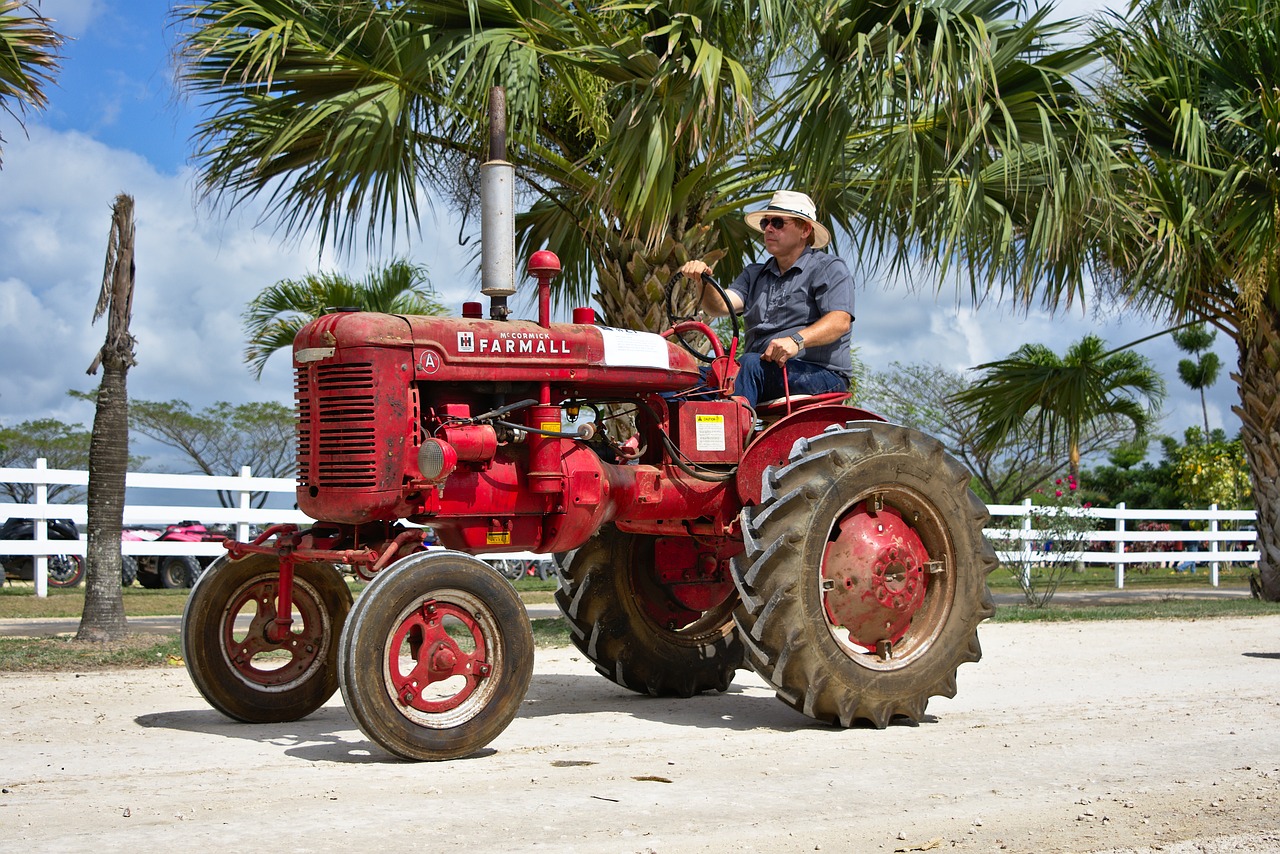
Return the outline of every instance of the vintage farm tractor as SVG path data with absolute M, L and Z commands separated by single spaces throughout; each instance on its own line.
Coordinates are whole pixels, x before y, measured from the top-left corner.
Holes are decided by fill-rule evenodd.
M 664 335 L 602 327 L 580 308 L 571 323 L 551 323 L 549 287 L 560 266 L 555 254 L 540 250 L 527 263 L 540 288 L 538 321 L 509 319 L 505 302 L 515 288 L 485 286 L 493 305 L 488 319 L 474 302 L 457 318 L 334 311 L 308 324 L 295 339 L 299 507 L 318 522 L 308 529 L 275 526 L 250 543 L 227 542 L 228 553 L 201 574 L 182 618 L 185 659 L 195 685 L 215 708 L 246 723 L 296 720 L 319 708 L 340 687 L 348 710 L 366 736 L 393 754 L 410 759 L 449 759 L 473 753 L 499 735 L 515 717 L 531 678 L 534 642 L 525 609 L 509 582 L 476 554 L 522 550 L 559 555 L 561 580 L 556 597 L 577 646 L 606 678 L 638 693 L 683 696 L 727 688 L 736 670 L 749 665 L 796 711 L 839 726 L 922 718 L 931 695 L 953 696 L 957 666 L 980 657 L 976 626 L 993 612 L 986 579 L 996 560 L 982 533 L 986 508 L 968 489 L 969 475 L 936 440 L 825 396 L 749 407 L 731 394 L 736 342 L 727 349 L 702 321 L 676 317 Z M 603 421 L 620 410 L 632 413 L 636 434 L 626 441 L 611 439 Z M 354 605 L 343 573 L 371 580 Z M 420 526 L 430 526 L 444 550 L 425 550 Z

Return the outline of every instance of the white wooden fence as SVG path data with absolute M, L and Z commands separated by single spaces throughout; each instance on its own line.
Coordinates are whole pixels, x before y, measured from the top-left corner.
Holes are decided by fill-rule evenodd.
M 1208 564 L 1210 585 L 1217 587 L 1222 563 L 1254 563 L 1260 558 L 1256 546 L 1256 513 L 1250 510 L 1219 510 L 1215 504 L 1206 509 L 1127 509 L 1123 503 L 1114 508 L 1094 508 L 1062 511 L 1089 520 L 1094 530 L 1072 537 L 1089 541 L 1084 549 L 1046 552 L 1036 546 L 1055 536 L 1053 532 L 1034 529 L 1034 516 L 1044 516 L 1044 508 L 1035 508 L 1029 499 L 1018 505 L 988 505 L 993 518 L 1021 517 L 1017 525 L 989 529 L 985 532 L 995 545 L 1000 561 L 1026 567 L 1035 562 L 1075 562 L 1112 565 L 1115 570 L 1115 587 L 1124 588 L 1127 568 L 1135 564 Z M 1128 521 L 1167 523 L 1171 530 L 1131 530 Z M 1137 552 L 1129 546 L 1133 543 L 1153 544 Z
M 308 525 L 314 520 L 297 509 L 254 508 L 251 503 L 253 493 L 278 493 L 288 495 L 290 505 L 296 488 L 295 479 L 253 477 L 249 468 L 244 466 L 239 476 L 184 475 L 130 472 L 126 476 L 126 489 L 195 490 L 208 493 L 210 503 L 194 505 L 158 505 L 126 504 L 123 516 L 124 526 L 172 524 L 191 519 L 205 524 L 234 527 L 236 540 L 248 541 L 251 527 L 285 523 Z M 0 503 L 0 524 L 11 517 L 40 520 L 70 519 L 83 529 L 88 518 L 85 504 L 48 503 L 48 486 L 58 484 L 87 487 L 87 471 L 49 469 L 41 458 L 32 469 L 0 467 L 0 482 L 34 484 L 35 500 L 31 504 Z M 35 538 L 30 541 L 0 540 L 0 554 L 35 556 L 35 595 L 47 596 L 47 559 L 50 554 L 85 555 L 86 541 L 83 532 L 79 541 L 49 540 L 44 524 L 35 524 Z M 122 554 L 165 556 L 172 555 L 219 556 L 226 551 L 220 542 L 195 543 L 150 541 L 122 542 Z M 483 555 L 483 560 L 529 560 L 540 557 L 528 552 Z M 214 496 L 216 490 L 237 495 L 236 507 L 222 507 Z
M 1202 510 L 1129 510 L 1122 504 L 1114 508 L 1092 508 L 1082 511 L 1099 529 L 1088 532 L 1089 545 L 1110 544 L 1107 549 L 1045 552 L 1035 546 L 1054 535 L 1034 528 L 1034 516 L 1043 512 L 1028 500 L 1019 505 L 989 505 L 995 524 L 986 530 L 1003 562 L 1029 566 L 1032 562 L 1067 561 L 1114 566 L 1116 588 L 1124 588 L 1126 569 L 1133 564 L 1194 562 L 1208 564 L 1210 584 L 1218 586 L 1220 565 L 1230 562 L 1257 562 L 1254 511 Z M 128 473 L 125 488 L 222 491 L 238 495 L 237 507 L 225 508 L 214 503 L 195 505 L 125 505 L 124 525 L 167 524 L 188 520 L 235 527 L 237 540 L 249 540 L 249 527 L 281 523 L 309 524 L 312 520 L 298 510 L 251 507 L 251 494 L 264 492 L 294 495 L 294 479 L 253 477 L 246 466 L 239 476 L 219 476 Z M 39 459 L 34 469 L 0 468 L 0 482 L 35 484 L 36 497 L 32 504 L 0 503 L 0 523 L 11 516 L 40 520 L 68 518 L 83 526 L 87 520 L 85 504 L 48 504 L 48 485 L 59 484 L 87 486 L 87 472 L 50 469 Z M 44 525 L 37 524 L 33 541 L 3 541 L 0 553 L 36 556 L 36 593 L 45 595 L 47 560 L 51 547 L 56 554 L 84 554 L 85 543 L 61 541 L 50 547 Z M 124 554 L 167 555 L 220 555 L 226 550 L 219 543 L 123 542 Z M 1204 523 L 1203 530 L 1142 531 L 1129 529 L 1128 522 L 1156 521 L 1169 523 L 1170 527 L 1192 527 L 1187 523 Z M 484 556 L 487 560 L 536 558 L 535 554 L 522 552 Z M 1148 551 L 1132 551 L 1130 543 L 1153 543 L 1164 548 Z M 1019 524 L 1000 526 L 997 519 L 1020 516 Z M 1235 523 L 1225 530 L 1223 522 Z

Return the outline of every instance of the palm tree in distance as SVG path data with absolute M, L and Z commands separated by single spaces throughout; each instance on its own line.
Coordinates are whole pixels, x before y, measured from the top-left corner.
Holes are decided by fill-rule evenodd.
M 1051 457 L 1066 450 L 1069 474 L 1079 476 L 1081 437 L 1099 420 L 1131 424 L 1135 437 L 1143 434 L 1157 413 L 1165 393 L 1164 382 L 1150 360 L 1129 350 L 1107 351 L 1104 341 L 1091 334 L 1070 345 L 1062 358 L 1043 344 L 1025 344 L 1007 358 L 976 367 L 984 374 L 966 390 L 956 395 L 956 401 L 985 427 L 976 444 L 983 449 L 997 448 L 1008 436 L 1029 429 Z
M 1199 392 L 1204 422 L 1204 435 L 1207 442 L 1210 431 L 1205 390 L 1215 384 L 1219 376 L 1221 368 L 1221 361 L 1217 354 L 1209 350 L 1216 337 L 1216 331 L 1209 330 L 1203 322 L 1172 333 L 1172 338 L 1179 349 L 1196 357 L 1181 359 L 1178 363 L 1178 372 L 1180 380 L 1191 389 Z
M 448 314 L 448 310 L 440 304 L 428 281 L 426 266 L 398 260 L 370 272 L 363 280 L 355 281 L 339 273 L 319 272 L 296 279 L 281 280 L 267 288 L 251 301 L 243 315 L 247 344 L 244 358 L 256 378 L 260 378 L 268 358 L 277 351 L 290 348 L 297 333 L 307 322 L 333 309 L 350 307 L 365 311 L 399 314 L 437 315 Z
M 63 42 L 63 37 L 53 30 L 50 21 L 42 16 L 25 0 L 0 0 L 0 108 L 22 122 L 21 115 L 27 108 L 42 109 L 48 101 L 44 93 L 45 87 L 52 84 L 58 67 L 58 50 Z M 0 148 L 4 141 L 0 137 Z

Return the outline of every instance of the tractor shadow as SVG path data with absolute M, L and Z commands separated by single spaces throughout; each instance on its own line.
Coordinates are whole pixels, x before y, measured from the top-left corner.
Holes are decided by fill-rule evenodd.
M 526 721 L 538 725 L 546 719 L 591 715 L 616 715 L 665 726 L 732 732 L 765 731 L 779 733 L 834 729 L 794 711 L 763 688 L 733 683 L 725 693 L 707 692 L 689 698 L 655 697 L 633 693 L 596 674 L 535 674 L 512 727 Z M 140 715 L 133 720 L 141 728 L 179 731 L 239 739 L 282 749 L 285 755 L 309 762 L 331 762 L 347 764 L 399 764 L 405 762 L 366 738 L 337 698 L 304 719 L 289 722 L 256 724 L 233 721 L 210 707 Z M 927 714 L 920 724 L 896 718 L 890 727 L 913 727 L 936 722 L 936 718 Z M 480 760 L 497 752 L 494 748 L 485 748 L 461 761 Z

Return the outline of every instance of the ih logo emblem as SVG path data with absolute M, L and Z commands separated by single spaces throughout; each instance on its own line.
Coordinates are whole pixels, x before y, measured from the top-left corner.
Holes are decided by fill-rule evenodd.
M 457 349 L 459 353 L 473 353 L 475 350 L 475 342 L 474 333 L 470 331 L 459 331 L 457 334 Z

